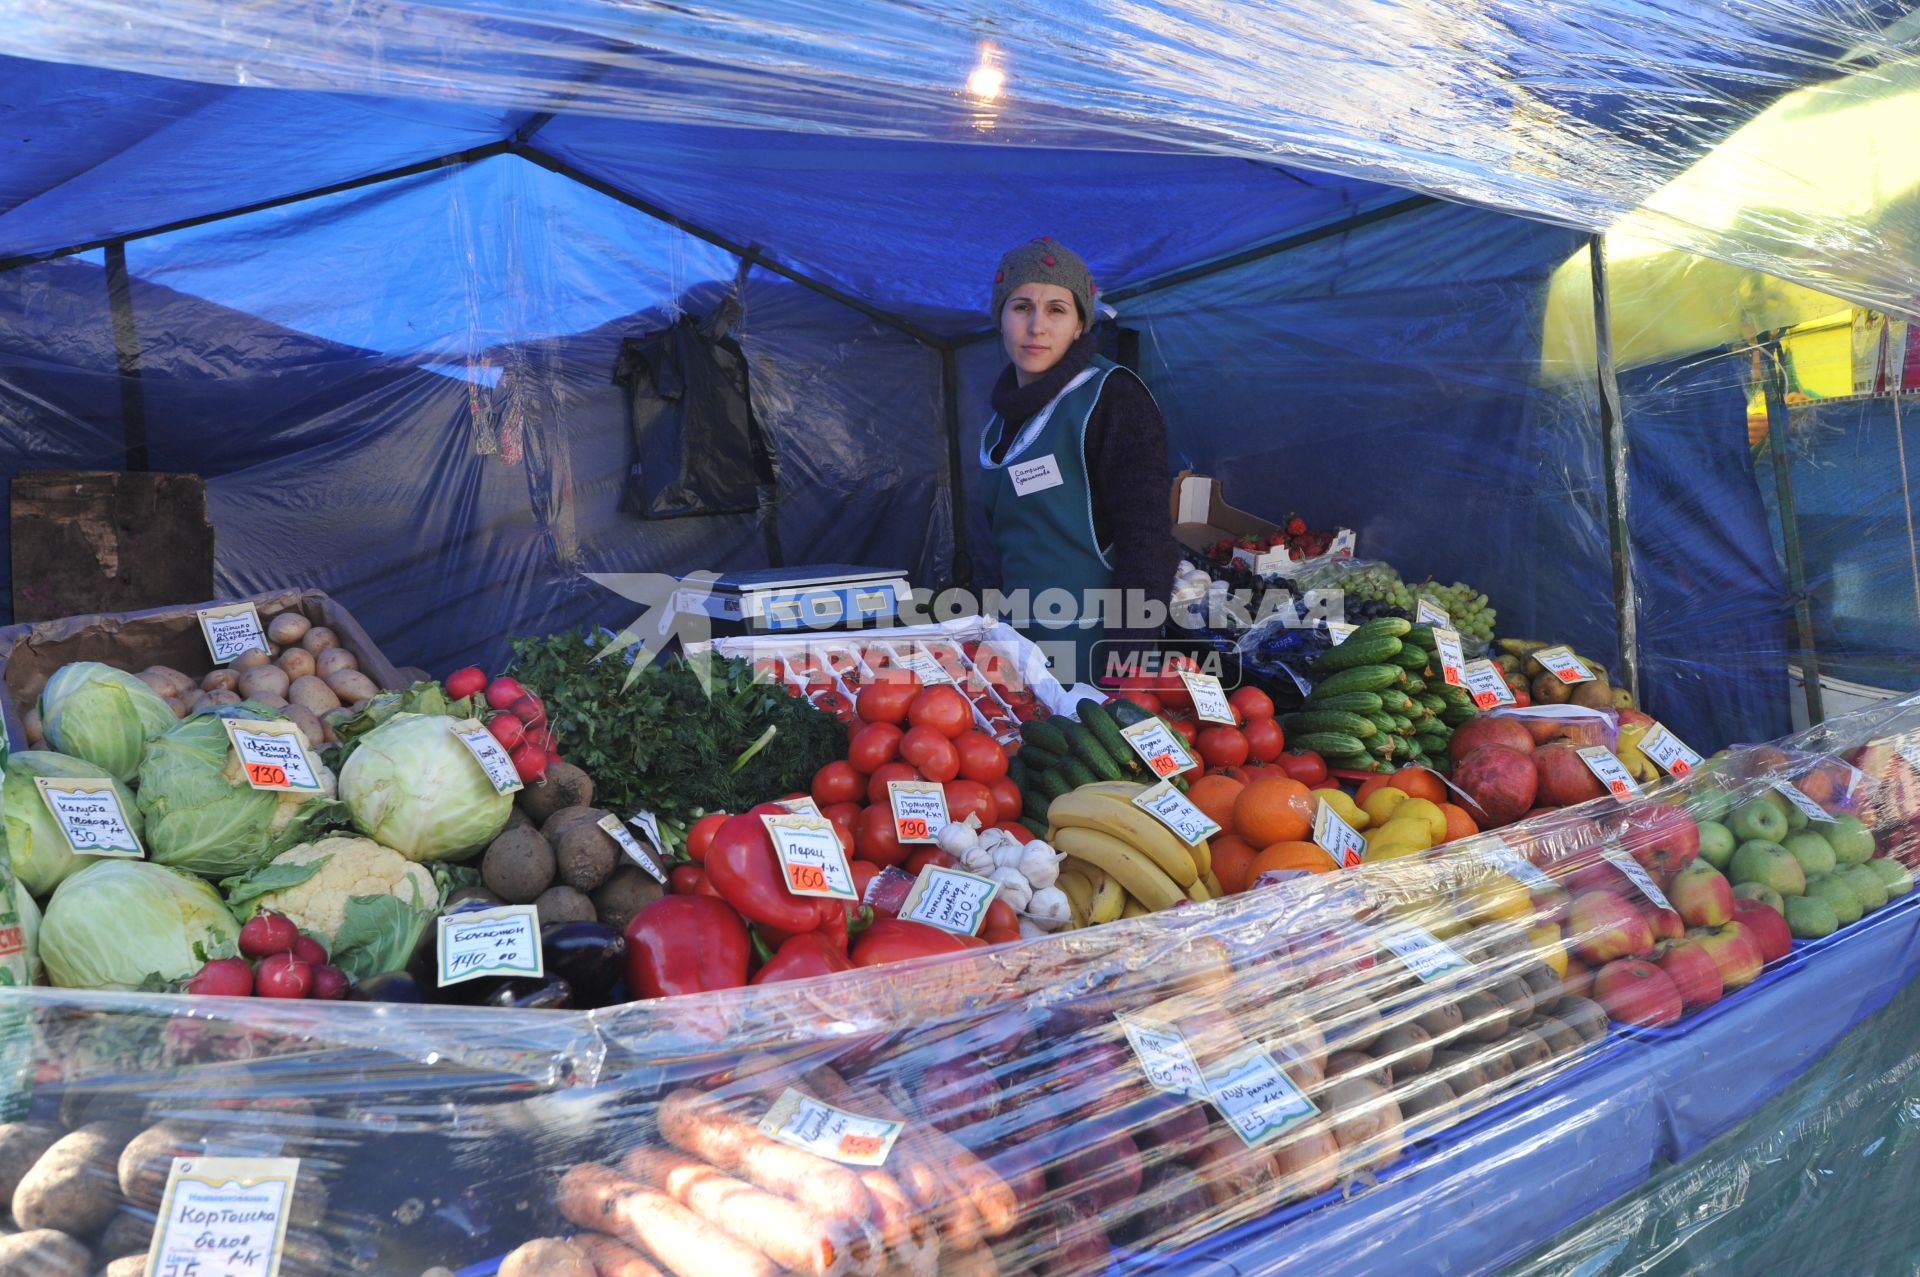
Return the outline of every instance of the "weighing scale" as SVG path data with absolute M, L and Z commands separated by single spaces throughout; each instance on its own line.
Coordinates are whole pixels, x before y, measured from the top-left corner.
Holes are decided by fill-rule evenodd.
M 912 597 L 912 589 L 903 570 L 837 565 L 802 565 L 789 567 L 729 572 L 675 593 L 673 605 L 676 614 L 696 613 L 708 619 L 714 636 L 797 634 L 874 628 L 898 623 L 901 606 Z

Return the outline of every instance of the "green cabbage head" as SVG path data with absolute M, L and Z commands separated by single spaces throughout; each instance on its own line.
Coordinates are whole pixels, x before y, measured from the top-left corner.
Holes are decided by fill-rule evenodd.
M 309 753 L 324 795 L 312 796 L 251 788 L 223 724 L 223 716 L 205 712 L 180 721 L 150 743 L 139 769 L 137 799 L 145 827 L 144 840 L 150 860 L 214 879 L 243 874 L 267 862 L 280 851 L 310 839 L 314 830 L 330 822 L 336 778 Z M 235 706 L 236 716 L 269 719 L 279 717 L 272 710 Z
M 44 911 L 39 934 L 40 956 L 51 984 L 59 987 L 131 990 L 160 981 L 178 981 L 193 975 L 208 958 L 236 952 L 240 928 L 213 887 L 195 876 L 144 861 L 111 858 L 88 865 L 61 882 Z
M 130 781 L 137 770 L 147 741 L 170 728 L 177 719 L 166 701 L 149 686 L 131 674 L 97 662 L 73 662 L 58 669 L 44 687 L 38 704 L 44 738 L 56 751 L 86 760 L 117 781 Z
M 503 829 L 512 809 L 512 795 L 496 792 L 476 758 L 456 737 L 457 720 L 435 715 L 399 714 L 364 736 L 342 767 L 339 779 L 340 796 L 349 809 L 355 829 L 413 861 L 422 863 L 459 859 L 483 849 Z
M 4 781 L 0 781 L 0 811 L 4 816 L 6 844 L 16 879 L 32 894 L 42 898 L 54 890 L 64 878 L 90 863 L 94 858 L 75 855 L 33 781 L 36 776 L 67 779 L 99 777 L 103 769 L 97 764 L 51 751 L 23 751 L 6 757 Z M 130 791 L 116 779 L 114 785 L 123 812 L 136 837 L 142 834 L 141 816 Z

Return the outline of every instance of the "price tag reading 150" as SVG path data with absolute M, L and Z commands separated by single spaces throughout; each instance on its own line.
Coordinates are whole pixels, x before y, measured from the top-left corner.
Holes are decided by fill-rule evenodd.
M 1466 687 L 1476 707 L 1481 710 L 1488 710 L 1503 705 L 1514 704 L 1516 699 L 1499 668 L 1491 660 L 1481 659 L 1467 663 L 1465 670 Z
M 936 843 L 940 832 L 950 820 L 942 785 L 927 781 L 889 781 L 888 794 L 895 824 L 897 840 L 903 843 Z
M 788 888 L 793 894 L 852 900 L 859 899 L 837 830 L 831 821 L 818 817 L 768 814 L 760 817 L 768 830 Z

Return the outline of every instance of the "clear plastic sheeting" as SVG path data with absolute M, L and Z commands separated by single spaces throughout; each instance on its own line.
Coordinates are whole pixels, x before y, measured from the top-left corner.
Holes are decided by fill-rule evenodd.
M 1777 743 L 1728 752 L 1653 796 L 1588 803 L 1414 856 L 1324 874 L 1286 873 L 1241 895 L 1059 936 L 817 979 L 571 1013 L 32 991 L 3 996 L 31 1014 L 33 1125 L 0 1131 L 31 1167 L 11 1201 L 16 1223 L 66 1230 L 96 1265 L 143 1248 L 172 1155 L 296 1156 L 301 1160 L 288 1272 L 459 1272 L 548 1271 L 585 1249 L 596 1271 L 648 1273 L 627 1250 L 680 1277 L 807 1273 L 1239 1273 L 1484 1272 L 1517 1261 L 1677 1163 L 1621 1220 L 1687 1208 L 1713 1177 L 1769 1176 L 1751 1136 L 1727 1135 L 1805 1074 L 1795 1102 L 1809 1131 L 1855 1104 L 1893 1105 L 1914 1047 L 1906 1022 L 1887 1022 L 1870 1075 L 1818 1063 L 1920 975 L 1920 898 L 1910 891 L 1920 834 L 1920 747 L 1920 698 L 1911 697 Z M 1795 813 L 1878 891 L 1854 888 L 1852 921 L 1808 927 L 1698 896 L 1688 875 L 1708 820 L 1769 831 Z M 1888 1272 L 1913 1246 L 1903 1221 L 1849 1235 L 1849 1266 Z M 1729 1240 L 1764 1202 L 1720 1197 L 1704 1219 Z M 1582 1225 L 1553 1254 L 1632 1264 Z M 1631 959 L 1693 922 L 1689 964 Z

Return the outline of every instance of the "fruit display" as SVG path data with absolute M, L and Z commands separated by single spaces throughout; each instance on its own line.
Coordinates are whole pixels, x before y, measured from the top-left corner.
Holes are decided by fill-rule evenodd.
M 1496 641 L 1497 653 L 1493 658 L 1517 698 L 1516 704 L 1569 705 L 1599 709 L 1633 709 L 1635 701 L 1629 689 L 1613 686 L 1606 664 L 1563 645 L 1530 639 L 1501 638 Z M 1565 677 L 1554 674 L 1540 661 L 1540 653 L 1563 647 L 1578 665 Z

